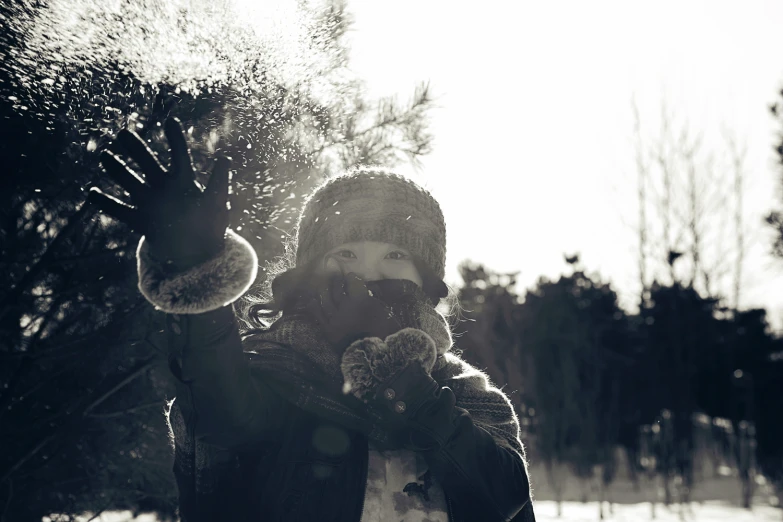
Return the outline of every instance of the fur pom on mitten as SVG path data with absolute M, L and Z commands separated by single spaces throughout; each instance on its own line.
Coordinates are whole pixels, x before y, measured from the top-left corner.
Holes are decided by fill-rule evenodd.
M 182 314 L 199 314 L 220 308 L 233 302 L 244 294 L 256 278 L 258 261 L 255 251 L 247 241 L 229 228 L 226 234 L 224 248 L 216 257 L 180 273 L 173 274 L 150 254 L 148 242 L 144 238 L 140 241 L 137 252 L 139 288 L 144 297 L 157 308 L 167 313 Z
M 351 393 L 360 399 L 367 401 L 373 396 L 379 386 L 413 363 L 417 363 L 429 374 L 434 366 L 437 356 L 436 345 L 432 338 L 424 331 L 412 328 L 405 328 L 383 340 L 379 338 L 366 338 L 355 341 L 346 349 L 342 357 L 341 368 L 344 380 L 344 393 Z

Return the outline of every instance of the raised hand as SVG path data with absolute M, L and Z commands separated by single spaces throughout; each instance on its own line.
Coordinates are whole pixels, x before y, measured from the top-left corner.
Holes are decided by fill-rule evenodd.
M 401 329 L 400 323 L 394 316 L 391 309 L 381 300 L 373 296 L 361 278 L 352 272 L 346 275 L 338 274 L 328 274 L 318 285 L 318 297 L 311 300 L 307 306 L 307 311 L 320 325 L 328 341 L 340 352 L 356 340 L 367 337 L 376 337 L 383 339 Z
M 100 161 L 107 174 L 131 197 L 131 205 L 104 193 L 96 187 L 90 189 L 87 199 L 105 213 L 125 223 L 138 233 L 143 234 L 149 243 L 151 255 L 176 271 L 185 270 L 209 259 L 222 250 L 229 220 L 228 205 L 230 161 L 224 157 L 216 157 L 209 182 L 204 190 L 196 181 L 187 144 L 179 122 L 172 117 L 165 122 L 164 130 L 171 149 L 171 163 L 166 170 L 140 137 L 131 131 L 121 130 L 110 148 L 134 160 L 141 170 L 143 177 L 139 176 L 115 152 L 103 151 Z

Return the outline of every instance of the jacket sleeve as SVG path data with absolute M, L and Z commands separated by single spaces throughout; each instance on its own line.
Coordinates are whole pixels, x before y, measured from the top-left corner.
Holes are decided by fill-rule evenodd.
M 238 448 L 270 436 L 276 431 L 280 398 L 260 381 L 251 377 L 249 365 L 243 350 L 236 319 L 230 305 L 219 309 L 201 314 L 186 315 L 166 314 L 170 354 L 169 364 L 176 382 L 176 400 L 187 427 L 199 441 L 224 448 Z
M 493 436 L 488 430 L 493 428 L 478 425 L 467 410 L 456 406 L 456 397 L 450 388 L 441 386 L 418 365 L 411 365 L 381 386 L 376 400 L 387 403 L 383 408 L 390 425 L 396 424 L 393 417 L 396 413 L 400 423 L 408 429 L 409 447 L 421 453 L 427 461 L 433 474 L 456 505 L 459 516 L 467 520 L 533 521 L 529 482 L 523 456 L 508 443 L 504 443 L 502 435 Z
M 495 514 L 494 520 L 526 522 L 534 521 L 529 483 L 523 458 L 515 451 L 498 443 L 488 432 L 474 423 L 469 413 L 456 407 L 450 408 L 451 399 L 437 401 L 440 405 L 445 406 L 441 414 L 444 422 L 449 422 L 454 428 L 446 441 L 422 452 L 434 475 L 443 486 L 450 498 L 459 499 L 460 515 L 468 520 L 491 520 L 485 516 L 489 513 Z M 442 388 L 439 392 L 441 396 L 453 394 L 448 388 Z
M 502 392 L 492 386 L 483 374 L 455 356 L 446 353 L 436 379 L 430 374 L 436 360 L 436 347 L 431 337 L 421 330 L 406 328 L 382 340 L 377 338 L 362 339 L 352 344 L 343 354 L 341 366 L 347 390 L 366 402 L 386 429 L 405 446 L 422 454 L 453 504 L 459 520 L 495 520 L 534 521 L 523 447 L 518 437 L 519 425 L 511 404 Z M 456 396 L 462 397 L 462 402 L 458 404 Z
M 251 378 L 249 366 L 244 353 L 237 322 L 230 303 L 239 298 L 249 288 L 256 276 L 257 259 L 251 245 L 229 229 L 223 251 L 216 257 L 182 272 L 173 273 L 151 256 L 143 238 L 137 251 L 139 287 L 146 299 L 166 314 L 166 325 L 169 350 L 169 366 L 176 380 L 176 402 L 188 432 L 193 434 L 198 441 L 224 448 L 235 448 L 264 437 L 274 430 L 274 414 L 279 398 L 261 383 Z

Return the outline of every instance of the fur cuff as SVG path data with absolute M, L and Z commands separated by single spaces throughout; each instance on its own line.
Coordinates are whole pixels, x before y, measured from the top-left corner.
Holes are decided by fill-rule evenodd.
M 247 241 L 228 228 L 225 240 L 225 248 L 218 256 L 181 273 L 169 274 L 160 263 L 150 257 L 148 243 L 142 237 L 137 250 L 139 288 L 144 297 L 157 308 L 167 313 L 184 314 L 199 314 L 220 308 L 233 302 L 245 293 L 256 278 L 258 261 L 255 251 Z
M 378 338 L 368 338 L 357 340 L 348 347 L 342 357 L 341 368 L 345 384 L 343 389 L 344 393 L 353 393 L 356 397 L 365 400 L 375 393 L 377 387 L 413 363 L 419 363 L 428 374 L 434 365 L 437 355 L 435 343 L 429 335 L 420 329 L 407 328 L 387 337 L 385 342 Z

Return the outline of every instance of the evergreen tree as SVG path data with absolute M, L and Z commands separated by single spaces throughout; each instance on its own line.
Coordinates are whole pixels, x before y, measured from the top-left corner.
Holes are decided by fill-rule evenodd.
M 713 414 L 711 409 L 703 410 L 714 400 L 721 404 L 727 390 L 713 377 L 723 375 L 725 381 L 730 374 L 724 366 L 727 358 L 718 352 L 718 324 L 715 318 L 716 300 L 703 298 L 691 287 L 683 287 L 676 283 L 671 286 L 652 285 L 650 300 L 640 314 L 643 320 L 646 352 L 641 360 L 649 372 L 650 383 L 656 385 L 647 389 L 651 395 L 644 401 L 648 422 L 653 422 L 652 415 L 659 426 L 662 442 L 656 457 L 658 472 L 663 479 L 667 504 L 672 502 L 671 480 L 676 473 L 682 477 L 686 491 L 693 487 L 694 448 L 693 417 L 698 410 Z M 707 374 L 714 379 L 703 379 Z
M 580 268 L 577 257 L 569 260 L 574 272 L 555 281 L 541 279 L 536 286 L 528 291 L 521 307 L 521 332 L 528 390 L 526 394 L 535 410 L 534 423 L 537 459 L 544 462 L 550 474 L 550 481 L 557 492 L 562 480 L 556 474 L 559 465 L 567 465 L 580 478 L 589 480 L 597 469 L 601 469 L 601 481 L 612 482 L 614 466 L 613 457 L 622 418 L 622 369 L 628 362 L 628 329 L 625 315 L 617 304 L 617 296 L 610 286 L 588 275 Z
M 162 517 L 174 517 L 176 502 L 168 437 L 163 410 L 172 393 L 160 315 L 141 298 L 136 287 L 134 251 L 139 239 L 122 226 L 84 206 L 85 188 L 91 184 L 115 191 L 97 166 L 98 155 L 121 127 L 131 126 L 165 159 L 160 122 L 176 115 L 187 129 L 195 166 L 207 171 L 206 158 L 217 150 L 232 157 L 236 172 L 230 225 L 255 245 L 262 262 L 279 254 L 303 196 L 324 175 L 360 164 L 392 164 L 427 153 L 430 142 L 425 116 L 431 102 L 426 86 L 417 89 L 408 105 L 388 98 L 375 104 L 366 98 L 362 84 L 348 70 L 344 34 L 351 23 L 341 2 L 290 2 L 297 16 L 287 29 L 301 35 L 298 54 L 285 62 L 286 50 L 242 25 L 246 19 L 220 17 L 225 4 L 194 0 L 176 12 L 161 0 L 140 6 L 128 0 L 117 4 L 24 1 L 0 6 L 0 17 L 7 32 L 0 38 L 0 162 L 6 170 L 0 180 L 0 434 L 0 519 L 27 522 L 58 512 L 66 517 L 113 508 L 156 512 Z M 183 57 L 203 57 L 206 65 L 175 61 Z
M 503 387 L 520 415 L 524 418 L 525 408 L 523 403 L 524 385 L 519 326 L 519 297 L 516 293 L 516 274 L 503 274 L 492 271 L 481 265 L 466 261 L 460 264 L 459 269 L 463 283 L 459 289 L 458 296 L 461 313 L 460 321 L 455 324 L 456 344 L 464 353 L 466 359 L 477 367 L 485 370 L 495 383 Z
M 779 413 L 783 407 L 783 340 L 772 335 L 764 310 L 755 309 L 739 313 L 726 325 L 731 327 L 732 355 L 734 369 L 732 375 L 733 398 L 728 418 L 732 419 L 735 433 L 739 435 L 747 431 L 755 445 L 755 455 L 743 454 L 741 445 L 737 444 L 734 458 L 745 487 L 742 498 L 749 508 L 754 478 L 749 472 L 754 464 L 775 487 L 779 496 L 783 498 L 783 419 Z

